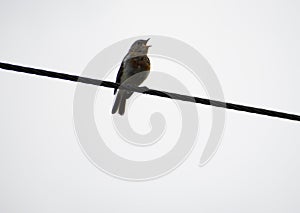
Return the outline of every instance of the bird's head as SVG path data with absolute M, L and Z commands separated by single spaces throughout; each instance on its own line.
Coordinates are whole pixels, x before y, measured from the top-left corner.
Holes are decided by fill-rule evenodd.
M 133 53 L 138 54 L 144 55 L 148 53 L 148 48 L 152 46 L 151 45 L 147 45 L 147 43 L 150 39 L 151 38 L 144 40 L 138 40 L 133 43 L 130 48 L 129 52 Z

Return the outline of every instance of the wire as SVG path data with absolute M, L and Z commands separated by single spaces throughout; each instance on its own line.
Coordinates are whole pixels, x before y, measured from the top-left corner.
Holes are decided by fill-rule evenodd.
M 189 102 L 192 102 L 205 105 L 210 105 L 216 107 L 224 108 L 234 110 L 274 117 L 285 119 L 289 120 L 300 121 L 300 117 L 299 115 L 282 112 L 260 108 L 243 105 L 223 102 L 215 100 L 205 99 L 206 98 L 195 97 L 157 90 L 150 89 L 146 89 L 143 87 L 137 87 L 130 85 L 121 85 L 117 83 L 84 77 L 62 73 L 61 73 L 39 69 L 0 62 L 0 68 L 6 70 L 35 75 L 42 76 L 64 80 L 83 83 L 92 85 L 105 87 L 112 88 L 117 88 L 139 93 L 168 98 Z

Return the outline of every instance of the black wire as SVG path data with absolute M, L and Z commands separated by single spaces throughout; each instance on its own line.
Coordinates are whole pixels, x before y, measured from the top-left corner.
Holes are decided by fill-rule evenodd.
M 300 121 L 300 116 L 298 115 L 281 112 L 248 106 L 230 103 L 207 99 L 203 98 L 195 97 L 162 91 L 150 89 L 146 89 L 142 87 L 138 87 L 127 85 L 121 85 L 116 83 L 83 77 L 62 73 L 33 68 L 16 65 L 5 63 L 0 62 L 0 68 L 6 70 L 36 75 L 65 80 L 93 85 L 106 87 L 111 88 L 120 88 L 131 91 L 145 94 L 168 98 L 190 102 L 193 102 L 201 104 L 230 109 L 240 111 L 268 116 L 297 121 Z

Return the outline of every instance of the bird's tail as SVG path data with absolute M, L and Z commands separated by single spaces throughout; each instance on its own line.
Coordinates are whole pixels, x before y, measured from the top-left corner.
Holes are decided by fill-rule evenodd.
M 126 97 L 125 94 L 123 94 L 120 90 L 118 93 L 112 109 L 112 114 L 114 114 L 118 111 L 119 114 L 122 115 L 124 114 L 125 110 L 126 101 Z
M 126 102 L 126 98 L 124 94 L 122 97 L 121 95 L 121 98 L 119 106 L 119 113 L 120 115 L 124 115 L 125 111 Z

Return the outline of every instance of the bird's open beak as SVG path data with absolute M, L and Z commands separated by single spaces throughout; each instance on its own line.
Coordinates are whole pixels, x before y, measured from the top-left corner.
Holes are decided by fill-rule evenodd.
M 146 45 L 147 43 L 150 39 L 149 37 L 147 40 L 146 38 L 146 43 L 145 44 L 147 48 L 148 46 L 148 48 L 152 46 L 150 45 Z

